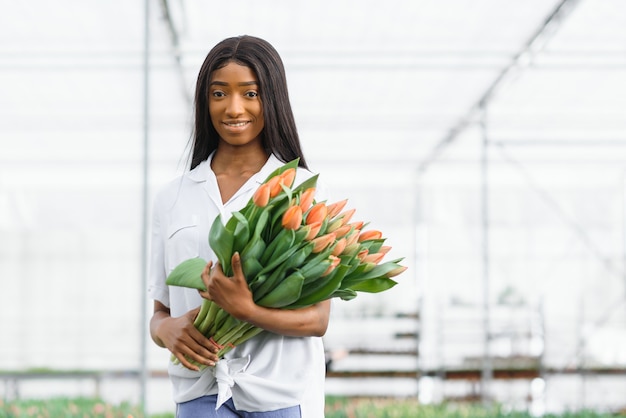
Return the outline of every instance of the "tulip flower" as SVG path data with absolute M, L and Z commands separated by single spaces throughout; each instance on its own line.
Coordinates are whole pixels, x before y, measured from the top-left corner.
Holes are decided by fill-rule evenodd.
M 309 225 L 318 222 L 322 222 L 327 216 L 327 206 L 323 203 L 318 203 L 311 208 L 306 216 L 306 224 Z
M 337 238 L 341 238 L 344 237 L 352 230 L 352 226 L 348 225 L 342 225 L 339 227 L 335 229 L 331 228 L 330 224 L 328 228 L 327 227 L 327 232 L 333 232 L 336 234 Z
M 266 207 L 269 202 L 270 196 L 270 186 L 266 183 L 261 185 L 253 195 L 253 201 L 256 206 L 261 208 Z
M 354 229 L 359 231 L 363 228 L 364 224 L 364 222 L 362 221 L 357 221 L 355 222 L 350 223 L 346 224 L 349 225 L 354 228 Z
M 381 239 L 383 234 L 379 231 L 375 230 L 368 230 L 370 231 L 365 231 L 360 233 L 358 240 L 358 242 L 364 242 L 362 241 Z
M 360 250 L 360 246 L 358 243 L 354 243 L 350 244 L 347 243 L 342 253 L 342 255 L 346 255 L 351 256 L 357 254 Z
M 318 234 L 321 229 L 322 226 L 322 222 L 314 222 L 314 223 L 307 225 L 303 226 L 302 228 L 308 231 L 304 239 L 307 241 L 310 241 L 317 237 Z
M 280 183 L 288 188 L 291 188 L 295 179 L 296 173 L 296 172 L 295 168 L 289 168 L 280 175 L 281 178 Z
M 381 246 L 378 252 L 385 254 L 387 254 L 392 248 L 391 246 L 387 246 L 383 245 L 384 246 Z
M 381 253 L 374 253 L 372 254 L 367 254 L 362 260 L 363 263 L 367 263 L 378 264 L 384 258 L 385 254 Z
M 313 253 L 318 253 L 325 249 L 326 248 L 331 244 L 333 243 L 336 237 L 334 233 L 330 233 L 316 238 L 311 241 L 314 244 Z
M 282 190 L 281 181 L 281 177 L 279 176 L 275 176 L 277 177 L 272 177 L 267 183 L 270 190 L 270 197 L 273 198 L 277 196 Z
M 359 231 L 357 230 L 356 230 L 351 233 L 349 233 L 346 237 L 347 241 L 347 245 L 349 246 L 358 242 L 359 235 Z
M 295 205 L 290 207 L 286 210 L 283 216 L 282 222 L 282 226 L 286 229 L 291 230 L 295 230 L 299 228 L 302 223 L 302 219 L 303 215 L 300 206 Z
M 400 266 L 388 272 L 385 276 L 389 278 L 394 277 L 402 273 L 408 269 L 408 267 L 404 266 Z
M 324 273 L 320 276 L 322 277 L 326 276 L 329 274 L 340 264 L 341 260 L 339 257 L 332 255 L 328 257 L 331 261 L 331 263 Z
M 332 219 L 336 217 L 341 211 L 345 206 L 348 200 L 344 198 L 344 200 L 328 205 L 328 215 L 329 219 Z
M 302 194 L 300 200 L 300 206 L 302 210 L 303 213 L 307 211 L 311 206 L 314 200 L 316 189 L 314 188 L 307 188 Z
M 341 255 L 346 247 L 348 241 L 344 238 L 340 238 L 342 239 L 337 240 L 334 247 L 332 251 L 332 256 L 337 256 Z
M 341 218 L 344 225 L 349 223 L 356 210 L 356 209 L 353 208 L 344 212 L 339 215 L 338 214 L 338 218 Z

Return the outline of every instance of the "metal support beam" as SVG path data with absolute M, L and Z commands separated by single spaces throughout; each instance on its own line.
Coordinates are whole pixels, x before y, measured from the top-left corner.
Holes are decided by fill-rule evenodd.
M 140 320 L 139 328 L 140 332 L 140 395 L 139 403 L 145 416 L 145 410 L 147 394 L 148 367 L 147 364 L 147 336 L 148 332 L 147 325 L 147 300 L 146 296 L 147 282 L 148 246 L 147 242 L 148 230 L 148 213 L 149 153 L 149 81 L 150 69 L 149 65 L 150 57 L 150 0 L 144 0 L 144 40 L 143 63 L 143 107 L 142 111 L 143 137 L 142 202 L 141 254 L 141 270 L 140 290 L 139 294 L 140 300 L 139 304 L 141 311 L 139 316 Z
M 544 38 L 549 30 L 553 30 L 555 24 L 564 19 L 565 15 L 570 12 L 579 0 L 562 0 L 551 12 L 518 52 L 513 57 L 511 61 L 506 67 L 502 69 L 478 99 L 460 119 L 450 128 L 446 134 L 433 148 L 428 156 L 419 163 L 418 170 L 421 173 L 425 172 L 432 163 L 438 159 L 443 150 L 456 140 L 459 135 L 478 117 L 482 107 L 490 100 L 495 91 L 511 72 L 515 69 L 523 65 L 528 58 L 537 52 L 538 47 L 543 46 L 545 42 Z

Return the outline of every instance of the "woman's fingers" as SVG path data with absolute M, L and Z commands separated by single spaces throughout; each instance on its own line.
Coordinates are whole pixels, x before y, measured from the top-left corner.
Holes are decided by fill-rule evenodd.
M 204 284 L 206 289 L 205 291 L 199 290 L 199 294 L 204 298 L 210 300 L 211 300 L 209 289 L 211 271 L 213 263 L 212 261 L 209 261 L 204 268 L 202 273 L 201 274 L 201 278 Z

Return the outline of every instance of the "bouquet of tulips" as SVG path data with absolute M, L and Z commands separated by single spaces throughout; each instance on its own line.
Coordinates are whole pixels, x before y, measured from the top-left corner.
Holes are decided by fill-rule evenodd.
M 399 264 L 402 259 L 381 262 L 390 247 L 383 245 L 385 240 L 379 230 L 364 230 L 364 222 L 350 222 L 356 209 L 344 210 L 347 200 L 329 204 L 314 201 L 317 179 L 317 174 L 293 188 L 298 160 L 296 159 L 275 170 L 258 189 L 245 207 L 233 214 L 225 224 L 218 215 L 210 229 L 209 242 L 225 274 L 232 275 L 231 259 L 234 252 L 239 252 L 243 271 L 256 304 L 267 307 L 290 309 L 305 307 L 335 297 L 345 300 L 353 299 L 360 292 L 374 293 L 388 290 L 397 283 L 391 278 L 405 271 L 406 267 Z M 198 330 L 211 339 L 220 349 L 220 358 L 235 346 L 260 333 L 262 329 L 236 319 L 213 302 L 205 299 L 194 324 Z M 208 261 L 194 257 L 179 264 L 167 277 L 166 284 L 206 290 L 200 275 Z

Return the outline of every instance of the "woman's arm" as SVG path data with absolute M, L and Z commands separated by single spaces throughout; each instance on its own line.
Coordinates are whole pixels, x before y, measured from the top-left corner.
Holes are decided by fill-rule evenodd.
M 218 361 L 217 352 L 219 349 L 204 336 L 194 327 L 193 322 L 199 311 L 199 308 L 190 311 L 186 314 L 180 317 L 174 318 L 170 316 L 170 309 L 158 301 L 154 301 L 154 313 L 150 322 L 150 333 L 152 338 L 156 344 L 167 349 L 172 352 L 181 363 L 186 367 L 193 370 L 198 370 L 197 366 L 189 361 L 190 358 L 197 363 L 212 366 Z
M 239 255 L 236 253 L 232 258 L 233 277 L 226 277 L 219 265 L 212 269 L 212 263 L 208 263 L 201 277 L 207 287 L 207 292 L 199 291 L 202 297 L 212 300 L 237 319 L 247 322 L 271 332 L 288 336 L 323 336 L 326 332 L 328 326 L 330 310 L 330 301 L 324 301 L 309 307 L 298 309 L 280 309 L 263 307 L 255 304 L 243 272 Z

